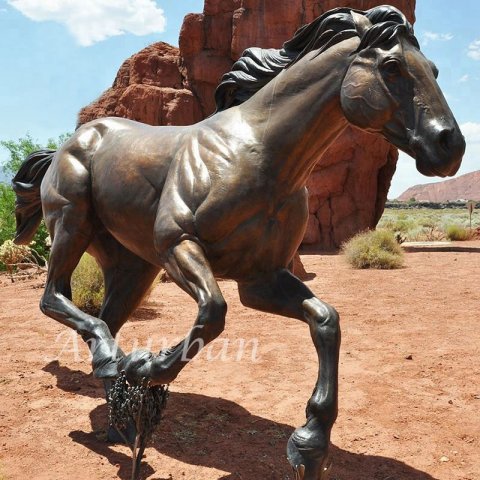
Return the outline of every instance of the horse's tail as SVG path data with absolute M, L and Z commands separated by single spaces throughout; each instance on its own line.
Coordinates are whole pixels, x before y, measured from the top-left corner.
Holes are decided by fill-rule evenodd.
M 56 150 L 47 149 L 34 152 L 27 157 L 22 164 L 18 172 L 12 180 L 12 186 L 16 196 L 15 210 L 16 222 L 16 235 L 14 241 L 17 244 L 26 244 L 30 243 L 42 219 L 42 208 L 40 192 L 40 187 L 45 174 L 52 162 Z

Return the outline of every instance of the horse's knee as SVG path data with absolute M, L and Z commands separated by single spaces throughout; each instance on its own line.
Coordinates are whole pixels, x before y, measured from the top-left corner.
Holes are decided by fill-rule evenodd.
M 339 340 L 340 332 L 340 326 L 339 315 L 335 308 L 315 298 L 304 303 L 305 311 L 307 319 L 312 329 L 319 333 L 324 340 Z

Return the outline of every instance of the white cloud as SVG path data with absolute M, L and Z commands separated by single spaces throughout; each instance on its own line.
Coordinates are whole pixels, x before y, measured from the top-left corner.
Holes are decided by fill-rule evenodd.
M 480 123 L 472 122 L 467 122 L 460 125 L 461 130 L 465 138 L 467 143 L 480 143 Z M 479 169 L 480 167 L 480 157 L 479 159 Z
M 157 6 L 154 0 L 7 0 L 9 4 L 34 21 L 53 21 L 65 25 L 81 46 L 88 46 L 111 37 L 131 33 L 139 36 L 164 31 L 166 22 L 163 10 Z
M 460 77 L 458 81 L 461 83 L 467 83 L 470 78 L 469 74 L 466 74 L 461 77 Z
M 471 58 L 475 60 L 480 60 L 480 40 L 476 40 L 469 44 L 467 55 Z
M 423 39 L 421 44 L 426 45 L 432 41 L 449 41 L 453 39 L 455 37 L 450 33 L 440 33 L 428 31 L 427 31 L 423 33 L 422 37 Z

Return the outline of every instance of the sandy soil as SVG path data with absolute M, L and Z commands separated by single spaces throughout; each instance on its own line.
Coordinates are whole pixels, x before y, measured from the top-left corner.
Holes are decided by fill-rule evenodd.
M 346 266 L 341 255 L 302 256 L 307 271 L 317 275 L 306 283 L 322 298 L 337 307 L 341 315 L 343 338 L 341 355 L 340 412 L 332 437 L 333 478 L 339 480 L 480 480 L 480 255 L 476 253 L 427 252 L 407 254 L 406 268 L 395 271 L 355 271 Z M 293 428 L 302 423 L 305 405 L 314 384 L 317 369 L 316 358 L 307 328 L 302 323 L 249 310 L 240 305 L 234 282 L 220 283 L 229 304 L 227 327 L 221 339 L 186 368 L 172 387 L 166 416 L 143 463 L 143 476 L 152 480 L 184 479 L 188 480 L 243 479 L 284 480 L 293 478 L 284 454 L 286 441 Z M 130 454 L 127 448 L 105 443 L 106 413 L 102 387 L 90 374 L 87 348 L 62 326 L 42 315 L 38 309 L 42 279 L 12 283 L 4 275 L 0 281 L 0 479 L 130 479 Z M 136 343 L 156 350 L 184 335 L 194 319 L 196 305 L 173 284 L 161 284 L 123 330 L 121 344 L 128 352 Z M 249 342 L 241 356 L 239 338 Z

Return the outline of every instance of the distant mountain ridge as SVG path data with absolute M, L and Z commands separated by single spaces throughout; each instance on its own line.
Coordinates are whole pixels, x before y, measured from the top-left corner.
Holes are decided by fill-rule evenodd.
M 455 178 L 436 183 L 422 184 L 411 187 L 401 194 L 397 199 L 401 201 L 407 201 L 413 198 L 417 201 L 436 202 L 443 202 L 461 200 L 471 200 L 480 201 L 480 170 L 465 174 Z

